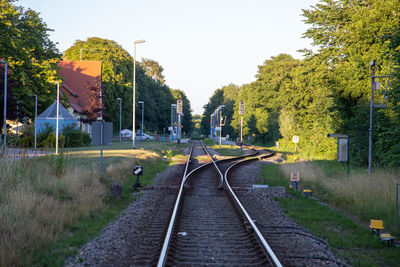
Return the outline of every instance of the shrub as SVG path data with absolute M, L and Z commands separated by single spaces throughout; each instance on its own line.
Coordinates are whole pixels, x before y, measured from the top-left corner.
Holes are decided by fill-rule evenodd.
M 64 146 L 67 147 L 76 147 L 89 145 L 91 143 L 91 139 L 89 135 L 88 134 L 81 131 L 82 130 L 75 129 L 73 125 L 69 125 L 63 129 L 63 134 L 65 137 L 65 142 Z

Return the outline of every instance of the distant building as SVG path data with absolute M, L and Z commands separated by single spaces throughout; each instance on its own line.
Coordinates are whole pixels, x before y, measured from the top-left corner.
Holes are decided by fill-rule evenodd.
M 47 126 L 53 127 L 55 133 L 56 129 L 57 113 L 57 101 L 55 101 L 41 114 L 36 118 L 36 122 L 35 126 L 38 133 L 42 132 Z M 78 125 L 78 121 L 73 115 L 69 113 L 67 109 L 60 103 L 59 108 L 59 133 L 61 134 L 63 129 L 68 126 L 72 126 L 76 129 Z
M 63 79 L 61 90 L 62 95 L 67 97 L 70 105 L 69 112 L 78 120 L 80 128 L 91 135 L 91 121 L 99 116 L 97 111 L 101 105 L 101 100 L 99 96 L 101 92 L 102 70 L 102 61 L 83 61 L 61 60 L 58 65 L 60 67 L 59 74 Z

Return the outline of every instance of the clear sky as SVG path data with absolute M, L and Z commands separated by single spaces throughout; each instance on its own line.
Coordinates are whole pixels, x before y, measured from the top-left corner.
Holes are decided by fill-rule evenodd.
M 158 61 L 163 68 L 167 86 L 183 90 L 188 97 L 195 114 L 202 114 L 204 106 L 215 90 L 231 83 L 240 85 L 254 81 L 258 68 L 267 59 L 280 53 L 288 53 L 297 58 L 301 57 L 297 50 L 304 48 L 311 48 L 310 41 L 301 37 L 308 27 L 303 23 L 302 10 L 316 4 L 319 0 L 172 0 L 23 0 L 15 3 L 39 12 L 42 19 L 54 32 L 49 33 L 51 40 L 58 43 L 58 47 L 61 52 L 72 46 L 76 39 L 85 40 L 89 37 L 99 37 L 114 40 L 133 56 L 133 40 L 144 39 L 146 43 L 137 45 L 137 59 L 148 58 Z

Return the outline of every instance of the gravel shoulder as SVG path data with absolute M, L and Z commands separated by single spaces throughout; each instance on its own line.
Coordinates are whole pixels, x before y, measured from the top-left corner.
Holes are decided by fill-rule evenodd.
M 182 164 L 170 166 L 165 172 L 159 174 L 153 179 L 154 183 L 147 189 L 141 191 L 141 195 L 127 207 L 117 220 L 111 223 L 102 230 L 101 234 L 89 241 L 80 248 L 76 256 L 67 258 L 65 262 L 65 266 L 125 266 L 129 265 L 135 255 L 134 251 L 138 251 L 143 244 L 147 229 L 149 223 L 160 208 L 160 203 L 167 201 L 171 202 L 172 207 L 172 200 L 168 196 L 173 195 L 173 190 L 168 189 L 168 186 L 176 185 L 177 178 L 183 173 L 184 166 Z

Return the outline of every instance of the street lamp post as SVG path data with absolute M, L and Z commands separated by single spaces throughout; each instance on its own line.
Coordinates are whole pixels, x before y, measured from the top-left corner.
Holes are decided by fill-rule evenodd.
M 372 173 L 372 134 L 373 128 L 372 130 L 373 124 L 373 111 L 374 99 L 374 95 L 375 89 L 374 91 L 375 81 L 374 72 L 376 64 L 376 60 L 372 60 L 374 61 L 370 62 L 371 72 L 371 90 L 370 109 L 370 118 L 369 135 L 369 139 L 368 158 L 368 174 L 371 175 Z
M 17 125 L 16 134 L 18 138 L 19 128 L 19 101 L 18 98 L 16 102 L 17 106 Z
M 37 95 L 35 94 L 31 95 L 35 97 L 35 112 L 34 127 L 34 148 L 37 149 L 37 132 L 36 128 L 37 126 L 36 122 L 37 114 Z
M 142 40 L 137 40 L 135 41 L 134 42 L 134 48 L 133 67 L 133 100 L 132 98 L 133 105 L 132 110 L 133 108 L 133 115 L 132 113 L 133 119 L 132 117 L 133 122 L 132 129 L 133 129 L 132 138 L 132 148 L 135 149 L 135 105 L 136 83 L 136 44 L 144 43 L 146 41 Z
M 119 100 L 120 108 L 120 119 L 119 130 L 119 134 L 120 144 L 121 142 L 121 125 L 122 115 L 121 111 L 122 105 L 122 98 L 117 98 L 118 102 Z
M 7 131 L 6 126 L 6 120 L 7 102 L 7 73 L 8 65 L 7 61 L 0 60 L 0 63 L 4 63 L 5 65 L 5 72 L 4 77 L 5 75 L 4 82 L 4 120 L 3 125 L 4 137 L 3 142 L 4 154 L 6 154 L 7 150 L 7 144 L 6 135 Z
M 54 81 L 50 82 L 57 85 L 57 109 L 56 113 L 57 111 L 56 126 L 56 154 L 58 154 L 58 146 L 59 130 L 59 82 Z
M 144 113 L 144 101 L 138 101 L 139 104 L 142 104 L 142 119 L 141 128 L 141 132 L 140 141 L 142 141 L 143 133 L 143 129 Z

